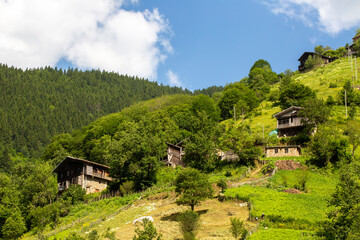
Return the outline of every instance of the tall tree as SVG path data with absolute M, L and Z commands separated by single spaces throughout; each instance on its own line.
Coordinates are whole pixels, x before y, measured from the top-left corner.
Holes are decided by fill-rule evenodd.
M 212 197 L 213 190 L 211 185 L 206 174 L 202 173 L 196 169 L 188 168 L 180 172 L 175 181 L 175 192 L 181 195 L 175 202 L 179 205 L 186 205 L 190 206 L 192 211 L 194 211 L 194 207 L 200 204 L 204 200 L 208 198 Z

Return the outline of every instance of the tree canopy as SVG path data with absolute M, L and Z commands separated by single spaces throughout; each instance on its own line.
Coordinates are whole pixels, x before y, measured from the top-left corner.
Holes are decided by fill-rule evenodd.
M 175 181 L 175 189 L 176 193 L 180 194 L 180 198 L 177 199 L 176 202 L 179 205 L 187 205 L 191 207 L 191 210 L 194 210 L 194 207 L 200 204 L 204 200 L 212 196 L 213 190 L 211 185 L 206 174 L 202 173 L 196 169 L 188 168 L 180 172 Z

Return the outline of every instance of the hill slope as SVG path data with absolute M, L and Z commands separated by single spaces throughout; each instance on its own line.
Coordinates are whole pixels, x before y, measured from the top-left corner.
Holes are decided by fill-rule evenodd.
M 76 69 L 70 69 L 66 71 L 59 70 L 48 67 L 39 69 L 23 70 L 0 64 L 0 144 L 9 145 L 16 150 L 28 156 L 38 157 L 51 138 L 57 134 L 70 132 L 74 129 L 78 129 L 88 124 L 101 116 L 120 111 L 124 108 L 139 101 L 146 100 L 167 94 L 182 93 L 192 94 L 191 92 L 177 87 L 164 86 L 147 80 L 97 70 L 81 72 Z

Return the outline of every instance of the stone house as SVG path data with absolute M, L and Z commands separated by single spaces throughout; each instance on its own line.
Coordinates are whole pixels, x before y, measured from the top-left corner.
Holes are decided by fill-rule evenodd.
M 67 189 L 68 189 L 71 184 L 75 184 L 79 185 L 84 189 L 85 189 L 87 194 L 90 193 L 99 192 L 105 189 L 110 181 L 113 179 L 109 175 L 109 171 L 110 167 L 108 166 L 86 160 L 68 156 L 52 171 L 57 174 L 58 186 L 59 194 Z
M 291 145 L 287 146 L 271 146 L 265 147 L 265 156 L 268 157 L 293 157 L 300 156 L 301 154 L 301 147 L 297 145 Z

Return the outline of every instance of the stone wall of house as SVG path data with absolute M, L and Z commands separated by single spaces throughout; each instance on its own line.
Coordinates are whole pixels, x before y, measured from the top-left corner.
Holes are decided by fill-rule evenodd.
M 289 157 L 300 156 L 300 152 L 299 152 L 298 148 L 294 147 L 288 147 L 290 148 L 283 147 L 279 147 L 281 148 L 270 148 L 266 149 L 266 157 Z
M 85 181 L 84 181 L 86 188 L 86 194 L 98 192 L 100 192 L 106 189 L 107 185 L 107 181 L 103 179 L 91 177 L 92 176 L 85 176 Z

